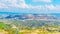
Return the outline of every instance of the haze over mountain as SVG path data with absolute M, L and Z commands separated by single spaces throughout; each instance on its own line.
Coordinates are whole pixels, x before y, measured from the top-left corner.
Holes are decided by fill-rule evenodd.
M 53 14 L 29 14 L 21 13 L 23 14 L 17 13 L 4 12 L 4 14 L 0 14 L 0 19 L 22 19 L 20 20 L 24 19 L 22 20 L 27 19 L 56 19 L 54 20 L 60 19 L 60 15 L 56 13 L 57 14 L 51 13 Z

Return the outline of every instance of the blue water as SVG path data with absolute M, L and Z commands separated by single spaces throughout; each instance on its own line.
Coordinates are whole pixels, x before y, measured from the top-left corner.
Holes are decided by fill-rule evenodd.
M 40 14 L 44 15 L 48 14 L 51 15 L 55 15 L 59 17 L 60 17 L 60 13 L 22 13 L 18 12 L 20 13 L 16 12 L 0 12 L 0 14 L 24 14 L 24 15 L 28 14 L 32 14 L 36 15 Z

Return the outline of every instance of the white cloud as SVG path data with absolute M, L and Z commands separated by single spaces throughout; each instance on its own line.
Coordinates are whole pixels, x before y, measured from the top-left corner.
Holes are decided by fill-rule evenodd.
M 60 5 L 58 6 L 56 6 L 55 11 L 60 11 Z
M 34 2 L 52 2 L 52 0 L 31 0 Z
M 55 6 L 57 5 L 49 4 L 51 5 L 46 5 L 42 6 L 44 5 L 36 6 L 31 6 L 33 5 L 29 6 L 29 8 L 34 10 L 37 11 L 60 11 L 60 6 Z
M 45 7 L 43 6 L 35 6 L 29 5 L 25 3 L 25 0 L 19 0 L 19 3 L 18 5 L 17 2 L 18 0 L 3 0 L 0 2 L 8 2 L 6 3 L 10 2 L 11 3 L 7 5 L 10 7 L 21 8 L 26 9 L 24 8 L 32 9 L 36 9 L 34 8 L 40 9 Z M 41 1 L 43 1 L 43 0 L 39 0 Z M 34 0 L 37 1 L 38 1 L 38 0 Z M 50 8 L 49 5 L 48 7 Z M 47 0 L 44 0 L 45 1 Z M 50 0 L 48 0 L 48 1 L 49 1 Z
M 29 5 L 25 3 L 25 0 L 19 0 L 19 3 L 18 5 L 17 2 L 18 0 L 3 0 L 0 2 L 7 2 L 11 3 L 7 5 L 3 3 L 0 3 L 0 8 L 7 8 L 10 9 L 11 8 L 13 10 L 11 7 L 24 9 L 37 11 L 49 11 L 47 10 L 54 11 L 60 11 L 60 6 L 54 6 L 53 4 L 47 5 L 41 5 L 35 6 Z M 53 2 L 50 0 L 34 0 L 32 1 L 36 1 L 49 2 Z M 10 7 L 10 8 L 9 8 L 9 7 Z
M 17 2 L 18 0 L 10 0 L 11 4 L 8 6 L 19 8 L 28 8 L 28 6 L 25 2 L 25 0 L 19 0 L 19 1 L 18 5 Z
M 0 8 L 8 8 L 8 6 L 4 5 L 6 4 L 0 3 Z
M 51 4 L 52 5 L 45 5 L 47 9 L 51 10 L 55 10 L 56 7 L 55 6 Z
M 46 5 L 47 10 L 54 11 L 60 11 L 60 4 L 59 6 L 55 5 L 55 6 L 51 4 L 52 5 Z
M 6 3 L 10 3 L 13 4 L 17 2 L 17 0 L 1 0 L 0 2 Z

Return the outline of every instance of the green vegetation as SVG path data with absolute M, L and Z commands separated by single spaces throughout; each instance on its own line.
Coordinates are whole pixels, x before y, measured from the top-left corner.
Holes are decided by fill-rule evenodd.
M 60 26 L 58 25 L 54 25 L 53 23 L 55 22 L 56 24 L 55 20 L 52 24 L 53 25 L 49 24 L 50 23 L 52 22 L 47 23 L 49 22 L 45 21 L 47 22 L 43 21 L 31 20 L 21 21 L 23 20 L 19 21 L 18 21 L 14 20 L 16 21 L 12 21 L 10 22 L 14 22 L 9 24 L 2 21 L 1 23 L 0 21 L 0 32 L 6 34 L 60 34 Z

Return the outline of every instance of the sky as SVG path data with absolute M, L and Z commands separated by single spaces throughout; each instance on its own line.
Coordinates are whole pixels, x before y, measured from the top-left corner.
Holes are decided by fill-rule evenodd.
M 41 13 L 60 13 L 60 0 L 0 0 L 0 12 L 7 12 L 20 13 L 38 13 L 36 14 Z

